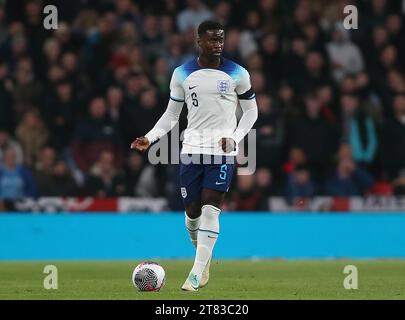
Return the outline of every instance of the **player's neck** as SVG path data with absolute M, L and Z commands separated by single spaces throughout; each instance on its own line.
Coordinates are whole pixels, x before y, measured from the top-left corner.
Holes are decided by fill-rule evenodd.
M 197 59 L 197 61 L 200 67 L 205 68 L 214 68 L 212 69 L 219 67 L 219 66 L 221 63 L 221 58 L 219 57 L 213 57 L 199 56 Z

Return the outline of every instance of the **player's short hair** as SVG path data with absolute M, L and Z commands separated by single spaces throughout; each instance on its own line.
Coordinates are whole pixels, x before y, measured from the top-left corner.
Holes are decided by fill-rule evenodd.
M 203 22 L 198 26 L 198 30 L 197 31 L 199 36 L 201 36 L 208 30 L 224 30 L 224 26 L 220 23 L 216 21 L 210 20 L 208 20 Z

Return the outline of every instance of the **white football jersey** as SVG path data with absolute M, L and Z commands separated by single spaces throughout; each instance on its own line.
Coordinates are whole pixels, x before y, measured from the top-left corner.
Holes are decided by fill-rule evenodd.
M 225 153 L 220 146 L 219 142 L 222 137 L 233 137 L 237 125 L 236 110 L 238 103 L 238 99 L 253 99 L 255 96 L 251 89 L 250 77 L 248 71 L 238 64 L 230 60 L 222 59 L 219 67 L 214 69 L 200 67 L 196 58 L 176 68 L 173 73 L 170 85 L 170 98 L 175 101 L 184 102 L 187 104 L 188 112 L 188 124 L 184 134 L 182 153 L 199 154 L 228 155 L 237 155 L 237 150 L 231 153 Z

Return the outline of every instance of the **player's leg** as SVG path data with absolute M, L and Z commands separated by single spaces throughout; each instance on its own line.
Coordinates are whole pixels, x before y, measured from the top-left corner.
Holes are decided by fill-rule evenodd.
M 180 168 L 180 176 L 181 194 L 183 198 L 183 202 L 186 210 L 185 215 L 185 222 L 187 230 L 188 231 L 192 242 L 195 247 L 197 247 L 198 230 L 200 225 L 201 213 L 201 190 L 202 180 L 204 173 L 204 169 L 202 165 L 193 163 L 186 164 L 181 161 Z M 192 278 L 187 278 L 182 287 L 183 290 L 190 291 L 198 291 L 198 283 Z
M 209 277 L 209 269 L 213 250 L 219 234 L 219 219 L 220 209 L 231 182 L 234 168 L 233 164 L 222 163 L 220 164 L 211 164 L 205 166 L 203 182 L 203 188 L 201 194 L 201 219 L 197 239 L 197 246 L 196 255 L 193 267 L 188 278 L 195 280 L 201 288 L 207 284 Z
M 201 201 L 202 207 L 198 207 L 201 214 L 199 218 L 199 227 L 196 240 L 196 254 L 193 266 L 188 278 L 182 287 L 183 290 L 192 291 L 197 291 L 199 287 L 202 288 L 208 283 L 209 277 L 209 272 L 212 253 L 217 238 L 219 234 L 219 217 L 220 209 L 218 209 L 221 205 L 225 195 L 225 191 L 220 191 L 203 188 L 201 195 Z
M 185 209 L 185 224 L 191 240 L 195 248 L 196 247 L 198 230 L 200 225 L 201 207 L 201 200 L 200 196 L 201 192 L 201 187 L 204 170 L 203 166 L 197 163 L 188 162 L 182 161 L 186 159 L 181 158 L 180 169 L 180 179 L 181 193 Z
M 190 203 L 185 205 L 185 222 L 186 228 L 188 232 L 192 243 L 195 248 L 197 248 L 197 242 L 198 230 L 200 226 L 201 218 L 200 220 L 201 214 L 201 199 L 199 198 L 194 201 L 190 202 Z
M 196 255 L 193 267 L 190 274 L 196 275 L 199 280 L 199 287 L 203 287 L 208 283 L 211 258 L 214 247 L 219 234 L 219 220 L 220 208 L 225 196 L 225 191 L 221 191 L 204 188 L 201 195 L 201 204 L 202 202 L 200 225 L 197 238 L 197 246 Z

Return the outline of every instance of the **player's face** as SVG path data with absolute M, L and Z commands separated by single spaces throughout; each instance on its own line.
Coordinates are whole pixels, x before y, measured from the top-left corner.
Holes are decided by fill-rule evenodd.
M 224 46 L 224 30 L 209 30 L 205 32 L 205 33 L 199 40 L 199 44 L 201 49 L 201 53 L 206 56 L 209 57 L 220 57 L 222 53 Z

